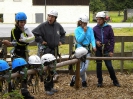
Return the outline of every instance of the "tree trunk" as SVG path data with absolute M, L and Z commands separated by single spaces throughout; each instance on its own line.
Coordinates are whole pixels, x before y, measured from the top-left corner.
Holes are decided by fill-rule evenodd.
M 120 9 L 118 12 L 118 16 L 120 16 Z

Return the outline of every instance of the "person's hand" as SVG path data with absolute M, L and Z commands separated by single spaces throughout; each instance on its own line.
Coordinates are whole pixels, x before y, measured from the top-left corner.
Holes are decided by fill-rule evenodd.
M 12 44 L 7 40 L 3 40 L 2 43 L 7 46 L 11 46 Z
M 59 46 L 62 45 L 61 41 L 60 43 L 59 41 Z
M 112 57 L 113 55 L 113 53 L 111 52 L 109 52 L 109 56 Z
M 102 45 L 100 41 L 97 41 L 96 44 L 98 47 L 101 47 Z
M 96 52 L 96 48 L 94 46 L 93 51 Z
M 43 40 L 42 44 L 45 45 L 48 43 L 44 41 Z
M 83 26 L 85 27 L 83 28 L 85 33 L 87 30 L 87 26 Z

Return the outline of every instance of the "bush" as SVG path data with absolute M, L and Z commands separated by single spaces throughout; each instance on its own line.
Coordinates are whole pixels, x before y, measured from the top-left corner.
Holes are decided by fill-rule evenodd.
M 22 95 L 20 94 L 19 90 L 12 90 L 14 91 L 4 94 L 2 98 L 5 99 L 24 99 Z
M 131 17 L 127 19 L 126 22 L 133 22 L 133 17 Z

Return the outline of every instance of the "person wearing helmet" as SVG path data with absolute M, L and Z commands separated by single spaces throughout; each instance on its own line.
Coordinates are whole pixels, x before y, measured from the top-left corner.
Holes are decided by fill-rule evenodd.
M 41 61 L 39 56 L 35 55 L 31 55 L 28 60 L 28 63 L 32 65 L 41 65 Z
M 65 33 L 66 33 L 62 26 L 56 21 L 58 16 L 58 12 L 56 10 L 52 10 L 48 13 L 47 20 L 47 21 L 42 23 L 34 29 L 32 31 L 35 36 L 35 41 L 37 42 L 38 48 L 38 54 L 40 57 L 44 54 L 50 53 L 57 57 L 57 54 L 60 58 L 60 55 L 58 51 L 58 46 L 62 45 L 65 41 Z M 59 76 L 57 75 L 55 75 L 55 78 Z M 55 74 L 57 74 L 56 71 Z
M 21 71 L 23 71 L 24 68 L 28 66 L 28 64 L 24 58 L 16 58 L 12 61 L 12 71 L 14 74 L 15 72 L 19 72 L 20 73 Z M 16 82 L 21 81 L 21 82 L 18 83 L 21 83 L 20 87 L 21 86 L 21 92 L 23 97 L 24 97 L 24 99 L 34 99 L 34 97 L 30 95 L 29 91 L 27 90 L 28 87 L 27 87 L 27 78 L 25 78 L 22 80 L 22 77 L 17 77 L 15 80 L 17 80 Z M 16 88 L 13 86 L 14 85 L 14 83 L 12 83 L 12 90 L 14 90 Z M 22 81 L 21 80 L 22 80 Z
M 8 63 L 4 60 L 0 60 L 0 75 L 4 77 L 5 75 L 9 75 L 9 71 L 10 67 Z M 3 83 L 6 81 L 0 81 L 0 92 L 4 91 L 3 90 Z M 10 82 L 8 82 L 8 92 L 10 92 Z
M 88 16 L 84 14 L 81 16 L 80 17 L 78 21 L 78 25 L 77 28 L 76 28 L 74 33 L 75 35 L 76 44 L 76 48 L 75 52 L 78 48 L 83 47 L 88 50 L 88 54 L 87 52 L 86 57 L 90 57 L 90 44 L 92 44 L 92 47 L 95 52 L 96 50 L 95 40 L 92 28 L 87 26 L 88 20 Z M 83 61 L 82 59 L 81 63 L 80 72 L 80 76 L 82 80 L 82 87 L 87 87 L 87 83 L 85 77 L 86 71 L 88 68 L 89 60 L 84 59 L 86 60 Z M 74 86 L 75 82 L 75 76 L 76 75 L 72 76 L 71 83 L 70 81 L 70 86 Z M 85 50 L 84 52 L 86 52 Z M 79 50 L 80 52 L 80 49 Z
M 28 59 L 29 67 L 28 65 L 29 68 L 27 69 L 37 69 L 38 70 L 39 68 L 42 69 L 41 66 L 42 66 L 41 63 L 40 57 L 36 55 L 31 55 Z M 28 85 L 34 85 L 32 84 L 32 80 L 34 76 L 35 75 L 30 75 L 28 81 Z M 42 71 L 43 74 L 43 70 L 42 70 L 38 72 L 41 72 Z
M 55 66 L 56 65 L 55 62 L 56 59 L 54 55 L 48 53 L 48 54 L 43 55 L 41 58 L 41 62 L 46 68 L 47 66 L 47 70 L 46 73 L 48 74 L 45 74 L 46 76 L 44 80 L 44 88 L 46 92 L 47 95 L 52 95 L 58 91 L 55 89 L 54 90 L 53 76 L 54 72 L 53 69 Z
M 27 58 L 28 50 L 27 52 L 27 47 L 29 44 L 29 43 L 33 42 L 35 38 L 32 32 L 25 26 L 27 18 L 26 14 L 23 12 L 18 12 L 15 17 L 15 22 L 16 20 L 15 26 L 11 31 L 11 42 L 7 41 L 9 40 L 4 40 L 2 41 L 5 45 L 10 46 L 14 46 L 14 52 L 13 52 L 15 55 L 15 57 L 22 57 L 26 59 Z
M 48 14 L 47 21 L 42 23 L 34 29 L 32 31 L 36 38 L 35 37 L 35 41 L 38 43 L 39 47 L 38 46 L 39 50 L 39 54 L 38 52 L 39 55 L 41 51 L 42 53 L 41 57 L 43 54 L 50 53 L 54 55 L 57 55 L 58 53 L 58 46 L 59 46 L 65 42 L 65 33 L 66 33 L 63 28 L 56 20 L 58 16 L 58 12 L 54 10 L 51 10 Z
M 112 27 L 108 24 L 106 22 L 105 17 L 105 13 L 103 12 L 99 12 L 96 14 L 97 24 L 94 28 L 93 28 L 96 41 L 96 49 L 97 47 L 96 56 L 99 57 L 111 57 L 113 56 L 114 48 L 115 41 L 114 40 L 114 33 Z M 104 60 L 106 66 L 109 72 L 111 80 L 113 81 L 114 86 L 120 87 L 120 85 L 115 74 L 115 72 L 112 65 L 111 60 Z M 102 60 L 96 60 L 97 63 L 96 66 L 97 69 L 96 69 L 98 81 L 97 87 L 102 87 L 103 83 L 102 72 Z

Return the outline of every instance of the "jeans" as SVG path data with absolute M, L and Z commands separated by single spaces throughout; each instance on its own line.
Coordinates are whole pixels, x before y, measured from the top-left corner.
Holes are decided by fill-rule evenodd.
M 111 60 L 104 60 L 106 66 L 109 72 L 110 76 L 110 78 L 114 81 L 116 81 L 117 80 L 114 69 L 113 68 Z M 97 66 L 96 64 L 96 69 L 98 81 L 98 83 L 102 83 L 103 79 L 102 76 L 102 60 L 96 60 Z M 103 55 L 102 56 L 102 51 L 101 50 L 97 50 L 96 53 L 97 58 L 98 57 L 102 57 Z M 106 56 L 108 56 L 109 58 L 108 53 L 107 51 L 104 51 L 104 56 L 108 57 Z
M 80 68 L 80 76 L 82 80 L 82 82 L 87 80 L 85 78 L 85 73 L 88 68 L 89 60 L 87 60 L 84 62 L 81 61 Z M 86 55 L 88 56 L 86 57 L 90 57 L 90 53 Z

